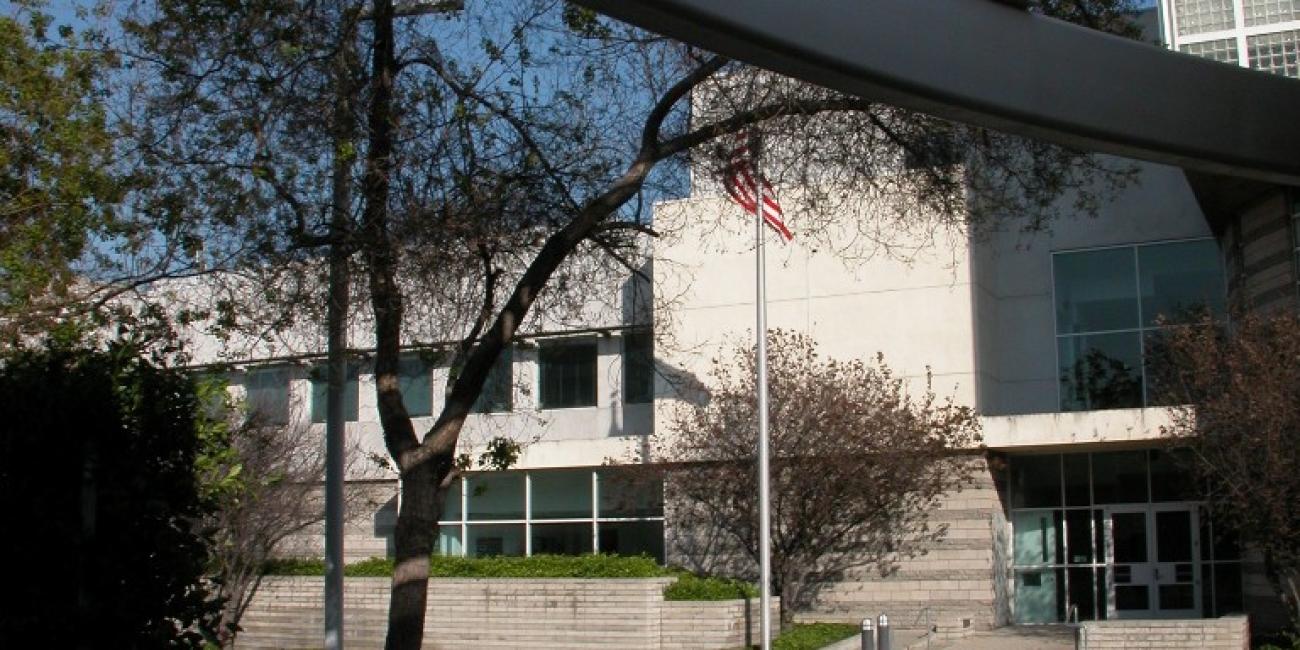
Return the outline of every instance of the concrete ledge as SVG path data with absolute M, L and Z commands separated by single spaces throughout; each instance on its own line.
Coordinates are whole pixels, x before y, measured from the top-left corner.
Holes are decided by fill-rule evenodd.
M 1244 616 L 1228 616 L 1215 619 L 1135 620 L 1127 621 L 1093 621 L 1081 623 L 1079 627 L 1078 649 L 1083 650 L 1136 649 L 1158 648 L 1230 650 L 1248 650 L 1250 646 L 1250 630 L 1248 618 Z

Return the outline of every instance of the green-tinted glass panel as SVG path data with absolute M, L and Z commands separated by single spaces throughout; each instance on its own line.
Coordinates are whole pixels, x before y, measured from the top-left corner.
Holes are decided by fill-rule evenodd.
M 1063 598 L 1058 598 L 1058 583 L 1063 587 L 1063 575 L 1058 579 L 1058 574 L 1064 574 L 1062 569 L 1035 569 L 1031 570 L 1017 570 L 1015 574 L 1015 619 L 1018 624 L 1052 623 L 1061 620 L 1060 611 L 1063 607 Z
M 1141 407 L 1143 403 L 1142 362 L 1139 333 L 1135 331 L 1109 334 L 1058 337 L 1059 376 L 1061 388 L 1061 407 L 1063 411 L 1074 411 Z
M 477 413 L 488 413 L 507 412 L 513 409 L 513 355 L 512 348 L 508 347 L 500 352 L 492 367 L 472 410 Z
M 522 472 L 492 472 L 472 475 L 466 479 L 468 494 L 468 520 L 524 520 L 525 498 L 524 476 Z
M 439 529 L 438 543 L 436 553 L 445 556 L 457 557 L 463 555 L 464 549 L 461 537 L 461 527 L 458 525 L 441 525 Z
M 1143 503 L 1148 502 L 1146 451 L 1127 451 L 1125 452 L 1110 452 L 1093 454 L 1094 499 L 1097 504 L 1125 503 Z
M 596 362 L 598 345 L 593 341 L 576 343 L 548 343 L 539 349 L 540 396 L 542 409 L 588 407 L 597 405 Z
M 313 423 L 324 423 L 326 419 L 328 386 L 327 365 L 323 364 L 317 364 L 308 372 L 311 385 L 311 419 Z M 346 370 L 343 398 L 345 420 L 353 422 L 358 420 L 359 414 L 359 400 L 358 369 L 355 364 L 349 363 Z
M 623 337 L 624 383 L 625 401 L 629 403 L 644 403 L 654 401 L 654 373 L 653 336 L 649 333 L 630 333 Z
M 1224 313 L 1226 292 L 1218 247 L 1213 239 L 1152 245 L 1138 247 L 1138 265 L 1143 323 L 1148 327 L 1161 323 L 1184 323 L 1194 321 L 1207 310 L 1218 317 Z
M 246 406 L 251 417 L 257 422 L 267 424 L 284 424 L 288 422 L 289 412 L 289 373 L 284 367 L 250 369 L 246 374 L 244 384 Z
M 1060 456 L 1055 454 L 1040 456 L 1015 456 L 1010 459 L 1012 490 L 1012 507 L 1020 508 L 1027 507 L 1048 507 L 1061 505 L 1061 487 Z
M 432 415 L 432 391 L 431 366 L 427 361 L 418 355 L 403 355 L 399 362 L 398 373 L 399 389 L 402 395 L 404 405 L 409 415 L 413 417 L 426 417 Z
M 523 556 L 526 550 L 525 543 L 525 524 L 472 524 L 467 527 L 467 539 L 465 545 L 466 556 L 472 557 L 515 556 Z
M 440 521 L 457 521 L 461 520 L 462 508 L 462 494 L 463 480 L 458 479 L 453 482 L 447 491 L 443 505 Z
M 1059 511 L 1043 510 L 1039 511 L 1022 511 L 1014 513 L 1013 522 L 1014 537 L 1013 542 L 1015 566 L 1055 564 L 1060 562 L 1060 538 L 1058 522 L 1060 515 Z
M 1057 254 L 1054 258 L 1054 275 L 1057 327 L 1057 334 L 1067 334 L 1137 328 L 1139 319 L 1133 248 L 1124 248 Z
M 532 519 L 558 519 L 593 518 L 592 488 L 592 472 L 588 470 L 575 470 L 571 471 L 538 471 L 530 473 Z

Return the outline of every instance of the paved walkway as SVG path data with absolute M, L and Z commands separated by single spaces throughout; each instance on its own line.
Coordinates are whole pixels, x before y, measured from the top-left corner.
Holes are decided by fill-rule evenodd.
M 1075 629 L 1068 626 L 1035 626 L 1021 627 L 1009 626 L 986 632 L 976 632 L 965 638 L 947 641 L 932 639 L 928 643 L 923 630 L 895 630 L 893 640 L 893 650 L 943 650 L 1073 650 L 1075 646 Z M 826 650 L 860 650 L 860 638 L 853 637 L 827 647 Z

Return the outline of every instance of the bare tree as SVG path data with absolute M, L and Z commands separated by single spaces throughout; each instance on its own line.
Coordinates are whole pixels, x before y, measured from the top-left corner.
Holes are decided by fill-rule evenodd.
M 259 588 L 265 563 L 285 551 L 288 541 L 322 522 L 324 514 L 321 492 L 325 461 L 320 432 L 291 414 L 286 425 L 227 396 L 224 381 L 206 380 L 200 382 L 200 395 L 207 406 L 200 420 L 198 433 L 203 451 L 196 463 L 201 485 L 214 510 L 199 524 L 209 538 L 209 569 L 216 587 L 214 595 L 223 602 L 216 638 L 223 648 L 233 645 L 240 621 Z M 361 489 L 348 491 L 349 511 L 355 515 L 366 511 L 367 496 Z M 349 455 L 350 469 L 355 470 L 366 461 L 354 447 Z
M 777 329 L 769 334 L 772 509 L 772 587 L 782 600 L 782 622 L 789 624 L 795 611 L 808 606 L 821 588 L 852 570 L 872 568 L 887 575 L 900 559 L 914 556 L 945 535 L 946 529 L 929 521 L 941 497 L 963 488 L 972 478 L 967 452 L 976 451 L 981 440 L 975 412 L 926 392 L 913 396 L 879 357 L 875 363 L 823 358 L 811 337 Z M 759 553 L 755 369 L 754 348 L 738 347 L 730 361 L 714 361 L 713 380 L 702 399 L 681 409 L 656 454 L 667 463 L 665 489 L 676 552 L 702 570 L 735 573 L 752 580 Z
M 1294 505 L 1300 501 L 1300 362 L 1300 317 L 1290 311 L 1267 315 L 1245 313 L 1234 318 L 1229 328 L 1209 318 L 1193 325 L 1170 328 L 1164 333 L 1158 386 L 1166 403 L 1180 404 L 1169 409 L 1173 423 L 1161 429 L 1172 441 L 1191 450 L 1191 470 L 1206 489 L 1204 496 L 1216 522 L 1236 531 L 1244 542 L 1262 553 L 1268 577 L 1287 608 L 1293 628 L 1300 629 L 1300 513 Z

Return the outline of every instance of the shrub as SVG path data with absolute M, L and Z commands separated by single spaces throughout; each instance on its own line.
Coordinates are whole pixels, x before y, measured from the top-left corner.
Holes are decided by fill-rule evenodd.
M 682 573 L 677 581 L 664 588 L 664 599 L 671 601 L 714 601 L 744 598 L 757 598 L 760 592 L 755 585 L 741 581 L 711 577 L 700 577 L 687 573 Z

